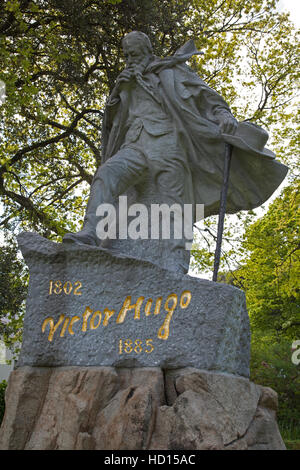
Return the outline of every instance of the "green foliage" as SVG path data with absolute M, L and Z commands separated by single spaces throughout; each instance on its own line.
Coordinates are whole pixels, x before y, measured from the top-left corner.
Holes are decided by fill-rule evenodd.
M 2 120 L 0 124 L 0 195 L 5 209 L 0 220 L 0 226 L 15 230 L 33 230 L 50 239 L 60 240 L 66 231 L 75 230 L 81 225 L 92 175 L 101 161 L 101 126 L 105 100 L 124 64 L 121 49 L 121 40 L 124 34 L 135 29 L 143 31 L 149 35 L 158 56 L 173 54 L 188 39 L 193 38 L 204 56 L 192 58 L 191 64 L 209 85 L 217 89 L 231 105 L 238 119 L 252 119 L 276 130 L 275 144 L 280 148 L 280 157 L 292 161 L 293 156 L 286 150 L 296 137 L 291 123 L 294 119 L 292 99 L 295 93 L 297 73 L 298 47 L 297 36 L 287 16 L 276 12 L 274 0 L 93 0 L 10 0 L 3 3 L 0 25 L 0 78 L 6 83 L 7 100 L 1 107 Z
M 16 243 L 12 237 L 8 237 L 6 245 L 0 247 L 0 338 L 5 341 L 6 346 L 16 353 L 21 342 L 22 336 L 23 314 L 25 306 L 25 300 L 27 292 L 28 272 L 22 260 L 18 258 L 18 251 Z
M 300 441 L 298 438 L 297 440 L 285 438 L 285 436 L 286 428 L 280 428 L 280 431 L 286 446 L 287 450 L 300 450 Z M 288 427 L 287 434 L 288 435 L 290 435 L 290 432 Z
M 300 200 L 299 181 L 295 180 L 283 190 L 282 194 L 275 199 L 264 216 L 251 223 L 251 216 L 240 218 L 240 224 L 233 223 L 233 217 L 228 217 L 223 238 L 222 270 L 219 274 L 219 281 L 234 285 L 245 291 L 252 328 L 268 332 L 275 340 L 279 338 L 296 339 L 300 338 L 300 291 L 299 276 L 300 264 L 299 253 L 300 246 L 299 242 Z M 192 265 L 195 270 L 203 270 L 207 272 L 212 272 L 216 235 L 216 228 L 212 219 L 204 222 L 199 230 L 205 241 L 194 248 Z M 234 221 L 239 221 L 236 215 Z
M 274 201 L 266 214 L 245 231 L 243 245 L 245 260 L 235 274 L 243 285 L 246 293 L 248 307 L 251 323 L 253 328 L 269 332 L 274 336 L 291 340 L 300 338 L 300 282 L 299 278 L 300 262 L 299 226 L 300 200 L 299 183 L 295 182 L 284 190 L 281 196 Z
M 4 379 L 1 383 L 0 381 L 0 427 L 4 415 L 5 409 L 5 392 L 7 385 L 7 383 Z
M 257 384 L 273 388 L 278 393 L 279 407 L 277 416 L 282 428 L 290 430 L 290 433 L 294 432 L 294 436 L 288 436 L 300 439 L 300 430 L 299 426 L 300 420 L 300 367 L 295 365 L 291 360 L 292 352 L 292 342 L 282 339 L 276 342 L 271 336 L 256 331 L 253 334 L 251 346 L 251 361 L 250 368 L 251 372 L 250 379 Z

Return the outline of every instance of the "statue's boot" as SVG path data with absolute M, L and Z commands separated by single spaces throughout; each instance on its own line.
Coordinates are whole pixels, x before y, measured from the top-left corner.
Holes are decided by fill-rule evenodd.
M 86 222 L 82 230 L 76 233 L 67 233 L 63 238 L 63 243 L 71 243 L 84 244 L 96 246 L 98 245 L 96 234 L 95 230 L 93 229 L 93 225 L 88 219 L 90 218 L 86 217 Z
M 145 164 L 144 157 L 138 152 L 132 149 L 124 149 L 99 167 L 95 175 L 91 186 L 91 190 L 85 216 L 83 229 L 77 233 L 69 233 L 64 236 L 63 243 L 75 243 L 92 245 L 106 248 L 110 243 L 109 239 L 101 240 L 96 234 L 96 227 L 100 217 L 96 215 L 96 211 L 99 205 L 105 203 L 113 204 L 118 196 L 122 194 L 144 174 L 145 168 Z
M 88 203 L 84 220 L 84 224 L 82 230 L 76 233 L 67 233 L 63 238 L 63 243 L 71 243 L 84 244 L 96 246 L 100 246 L 100 241 L 96 234 L 96 227 L 99 217 L 96 216 L 96 211 L 98 206 L 101 202 L 102 197 L 101 196 L 102 191 L 101 186 L 101 182 L 98 180 L 96 180 L 92 183 L 90 195 Z

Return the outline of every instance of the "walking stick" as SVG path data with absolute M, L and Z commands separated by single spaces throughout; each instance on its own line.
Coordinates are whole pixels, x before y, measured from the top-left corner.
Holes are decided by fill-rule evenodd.
M 232 147 L 229 143 L 225 143 L 225 154 L 223 176 L 223 181 L 221 193 L 220 198 L 220 205 L 218 225 L 217 239 L 214 262 L 213 281 L 217 282 L 217 277 L 219 268 L 221 251 L 222 240 L 224 224 L 224 220 L 226 209 L 227 196 L 228 188 L 229 176 L 231 159 L 232 151 Z

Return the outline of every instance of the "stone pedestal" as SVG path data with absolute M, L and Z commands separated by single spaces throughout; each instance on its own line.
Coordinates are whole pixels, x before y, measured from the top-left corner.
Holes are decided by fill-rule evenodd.
M 191 368 L 163 371 L 159 368 L 68 367 L 45 368 L 24 366 L 11 373 L 7 391 L 6 410 L 0 433 L 0 449 L 8 449 L 121 450 L 237 450 L 274 450 L 285 449 L 276 422 L 277 394 L 269 388 L 258 386 L 246 379 L 227 374 L 214 373 Z
M 127 367 L 159 367 L 166 369 L 192 366 L 201 369 L 218 371 L 249 377 L 250 340 L 249 323 L 244 293 L 237 288 L 161 269 L 150 262 L 114 255 L 95 247 L 57 244 L 49 241 L 36 234 L 25 233 L 19 236 L 19 245 L 30 270 L 30 278 L 21 354 L 17 366 L 104 366 Z
M 30 271 L 30 279 L 21 353 L 16 370 L 11 373 L 6 396 L 6 410 L 0 433 L 0 449 L 15 449 L 194 450 L 217 449 L 285 449 L 276 422 L 277 395 L 270 389 L 261 387 L 249 382 L 250 334 L 244 293 L 236 288 L 172 272 L 146 261 L 118 255 L 96 247 L 55 244 L 31 232 L 19 235 L 19 244 Z

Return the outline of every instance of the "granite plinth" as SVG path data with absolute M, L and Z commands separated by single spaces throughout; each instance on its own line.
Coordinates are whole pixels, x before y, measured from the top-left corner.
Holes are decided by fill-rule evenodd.
M 30 272 L 29 290 L 24 325 L 23 342 L 18 366 L 94 366 L 131 367 L 159 367 L 163 369 L 173 369 L 188 367 L 229 373 L 249 377 L 250 336 L 249 323 L 244 293 L 234 287 L 168 271 L 149 262 L 117 255 L 99 248 L 82 245 L 72 245 L 56 244 L 36 234 L 27 232 L 19 235 L 18 242 Z

